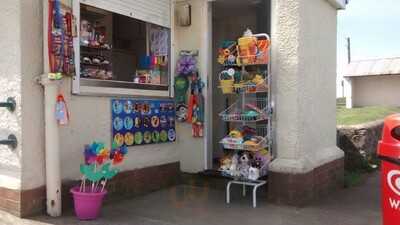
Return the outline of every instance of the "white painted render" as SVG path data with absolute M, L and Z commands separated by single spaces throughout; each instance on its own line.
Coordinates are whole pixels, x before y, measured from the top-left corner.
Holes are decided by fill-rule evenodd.
M 15 134 L 19 140 L 21 140 L 22 132 L 22 117 L 21 100 L 22 96 L 21 89 L 21 82 L 22 78 L 21 73 L 21 33 L 19 28 L 21 11 L 20 10 L 20 2 L 13 0 L 5 0 L 1 2 L 0 13 L 0 27 L 0 50 L 0 101 L 4 101 L 9 97 L 15 97 L 17 104 L 17 108 L 15 112 L 11 113 L 7 110 L 3 108 L 0 109 L 0 139 L 6 139 L 9 134 Z M 6 146 L 0 146 L 0 186 L 12 189 L 21 189 L 21 145 L 19 145 L 17 149 L 13 151 Z
M 271 165 L 271 171 L 286 173 L 306 173 L 319 166 L 336 159 L 343 157 L 343 152 L 336 147 L 336 92 L 335 88 L 336 70 L 336 9 L 325 0 L 306 1 L 302 0 L 272 0 L 272 16 L 273 20 L 272 27 L 272 63 L 273 89 L 275 97 L 275 118 L 276 136 L 274 145 L 276 148 L 277 158 Z
M 45 139 L 44 128 L 44 105 L 43 88 L 37 82 L 37 77 L 43 73 L 43 43 L 42 0 L 32 0 L 28 1 L 20 0 L 21 8 L 21 21 L 20 26 L 21 32 L 21 52 L 22 88 L 22 137 L 21 141 L 22 145 L 22 189 L 31 189 L 43 185 L 45 181 L 44 172 L 45 151 L 44 144 Z
M 175 39 L 174 43 L 175 57 L 178 58 L 179 52 L 181 50 L 199 50 L 198 63 L 199 73 L 203 81 L 207 81 L 207 76 L 210 76 L 209 71 L 209 65 L 207 65 L 209 58 L 207 32 L 208 34 L 208 26 L 207 22 L 208 18 L 208 5 L 207 1 L 199 0 L 191 0 L 182 2 L 191 4 L 192 25 L 188 27 L 182 27 L 175 24 L 174 35 Z M 181 167 L 185 172 L 198 172 L 205 168 L 205 140 L 201 138 L 194 138 L 188 137 L 192 145 L 188 148 L 180 149 L 179 153 L 180 157 Z M 204 94 L 207 100 L 208 88 L 205 87 Z M 190 127 L 186 125 L 186 132 L 191 132 Z M 181 4 L 179 1 L 175 4 Z M 207 113 L 205 117 L 208 117 Z
M 400 107 L 400 99 L 398 95 L 400 84 L 400 75 L 382 75 L 380 76 L 372 76 L 354 77 L 350 78 L 352 83 L 353 103 L 354 107 L 377 106 L 393 106 Z

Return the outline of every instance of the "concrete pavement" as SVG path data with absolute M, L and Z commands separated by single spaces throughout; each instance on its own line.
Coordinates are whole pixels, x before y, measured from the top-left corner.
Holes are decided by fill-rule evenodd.
M 4 213 L 0 213 L 0 224 L 29 225 L 155 225 L 376 225 L 381 224 L 379 174 L 375 173 L 369 176 L 361 186 L 341 190 L 324 199 L 302 208 L 291 207 L 271 204 L 265 198 L 259 199 L 259 207 L 254 210 L 251 206 L 251 197 L 241 198 L 240 189 L 236 189 L 230 205 L 225 204 L 225 195 L 224 191 L 188 186 L 178 186 L 163 190 L 144 196 L 119 202 L 114 202 L 104 207 L 102 217 L 95 221 L 83 222 L 79 221 L 74 217 L 73 212 L 66 212 L 62 218 L 51 218 L 44 216 L 35 217 L 30 219 L 19 219 Z

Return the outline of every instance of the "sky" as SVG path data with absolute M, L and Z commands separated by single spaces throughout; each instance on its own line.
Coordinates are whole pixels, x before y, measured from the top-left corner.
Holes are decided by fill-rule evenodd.
M 351 44 L 352 60 L 359 60 L 375 58 L 400 57 L 400 0 L 350 0 L 346 10 L 339 11 L 338 16 L 338 68 L 339 78 L 342 73 L 347 62 L 346 37 L 351 37 Z

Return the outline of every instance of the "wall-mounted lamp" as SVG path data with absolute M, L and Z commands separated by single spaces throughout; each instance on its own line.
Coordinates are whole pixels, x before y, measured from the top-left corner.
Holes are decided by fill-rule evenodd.
M 191 5 L 187 3 L 180 5 L 177 6 L 177 19 L 179 26 L 190 26 L 191 24 Z

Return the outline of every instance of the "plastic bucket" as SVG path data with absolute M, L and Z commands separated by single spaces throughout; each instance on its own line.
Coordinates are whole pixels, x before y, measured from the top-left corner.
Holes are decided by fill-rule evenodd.
M 73 196 L 75 213 L 79 220 L 92 220 L 97 219 L 100 213 L 104 196 L 108 193 L 105 189 L 103 192 L 93 193 L 81 192 L 79 191 L 79 187 L 74 187 L 70 189 L 70 191 Z
M 229 94 L 233 92 L 234 88 L 233 89 L 234 80 L 220 80 L 220 86 L 222 90 L 223 94 Z

